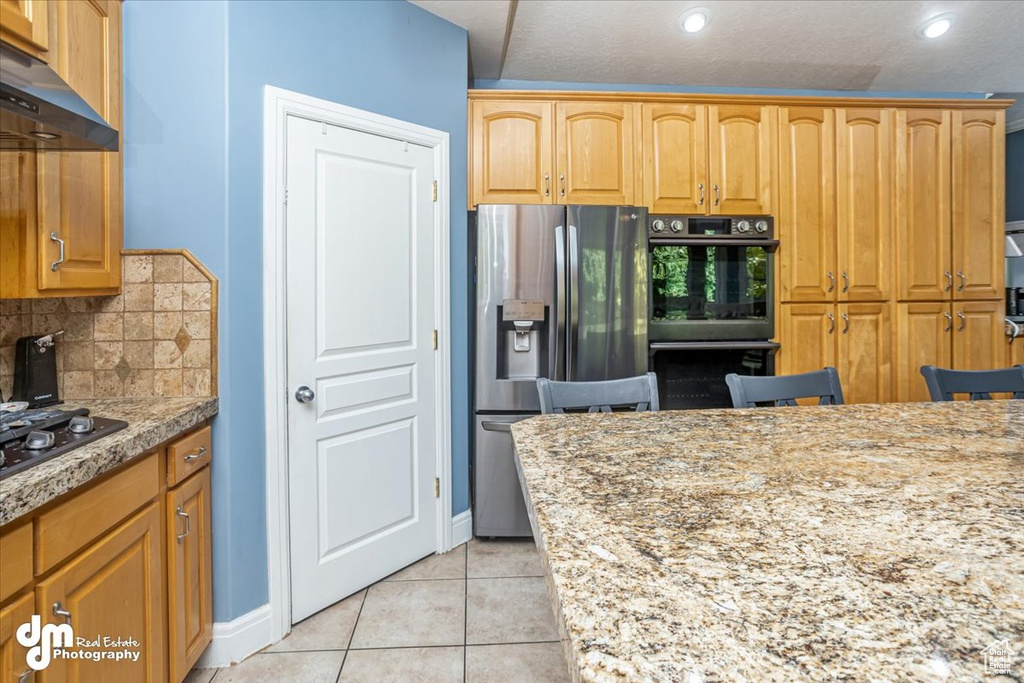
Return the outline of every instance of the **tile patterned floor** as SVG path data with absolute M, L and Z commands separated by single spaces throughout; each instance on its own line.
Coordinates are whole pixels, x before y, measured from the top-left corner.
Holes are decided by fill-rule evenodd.
M 317 683 L 567 683 L 569 678 L 535 547 L 530 540 L 474 541 L 445 555 L 429 557 L 297 624 L 287 638 L 229 669 L 193 669 L 185 683 L 253 683 L 297 681 Z

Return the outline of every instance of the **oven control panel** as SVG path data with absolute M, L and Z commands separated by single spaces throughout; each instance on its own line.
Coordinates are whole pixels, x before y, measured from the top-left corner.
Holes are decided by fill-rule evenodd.
M 774 219 L 770 216 L 698 216 L 676 215 L 651 215 L 649 219 L 649 236 L 659 238 L 718 238 L 761 239 L 769 240 L 774 238 Z

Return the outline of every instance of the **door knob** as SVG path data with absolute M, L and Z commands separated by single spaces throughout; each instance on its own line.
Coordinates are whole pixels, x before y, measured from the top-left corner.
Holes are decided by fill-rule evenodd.
M 315 393 L 308 386 L 302 385 L 295 391 L 295 399 L 301 403 L 308 403 L 313 401 L 315 397 Z

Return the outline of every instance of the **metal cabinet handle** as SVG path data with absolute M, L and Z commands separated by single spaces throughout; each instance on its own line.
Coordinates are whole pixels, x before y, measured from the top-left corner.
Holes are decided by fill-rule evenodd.
M 698 205 L 701 206 L 705 203 L 705 187 L 703 183 L 699 183 L 698 187 L 700 194 Z
M 183 459 L 185 463 L 191 462 L 202 457 L 202 456 L 206 454 L 207 450 L 205 446 L 200 446 L 197 450 L 185 455 Z
M 967 283 L 967 279 L 963 271 L 957 271 L 957 276 L 960 280 L 960 284 L 958 287 L 958 291 L 964 291 Z
M 52 262 L 50 267 L 51 271 L 57 271 L 60 265 L 65 262 L 65 242 L 54 232 L 50 232 L 50 240 L 59 244 L 59 257 L 57 261 Z
M 565 174 L 560 174 L 560 195 L 564 198 L 566 195 L 565 178 Z
M 828 313 L 826 318 L 830 321 L 830 326 L 828 330 L 829 335 L 833 334 L 835 330 L 835 318 L 832 313 Z
M 183 533 L 176 536 L 178 544 L 182 544 L 184 540 L 190 533 L 190 518 L 188 514 L 184 512 L 181 506 L 177 506 L 176 511 L 176 515 L 183 518 L 185 521 L 185 528 Z
M 68 611 L 63 609 L 63 604 L 59 601 L 54 603 L 53 608 L 52 607 L 54 616 L 63 617 L 66 624 L 71 624 L 72 614 Z
M 714 205 L 717 206 L 719 205 L 720 201 L 719 187 L 718 184 L 714 184 L 713 189 L 715 193 L 715 198 Z
M 33 673 L 32 669 L 26 669 L 19 675 L 18 679 L 18 683 L 28 683 L 31 679 Z
M 947 320 L 947 325 L 944 331 L 948 333 L 952 330 L 953 326 L 953 317 L 947 312 L 943 313 Z
M 966 324 L 966 317 L 962 311 L 958 311 L 957 316 L 961 322 L 959 326 L 957 327 L 957 331 L 960 332 L 964 331 Z
M 295 395 L 296 400 L 301 403 L 308 403 L 314 400 L 316 394 L 308 386 L 302 385 L 296 390 Z
M 951 272 L 947 270 L 944 274 L 947 279 L 947 284 L 945 288 L 947 292 L 951 290 L 953 286 L 953 276 Z
M 835 287 L 835 275 L 830 271 L 826 273 L 829 280 L 829 286 L 827 292 L 830 293 L 834 291 Z
M 550 196 L 550 174 L 546 173 L 544 175 L 545 189 L 544 193 L 545 197 Z
M 848 292 L 850 284 L 850 279 L 847 273 L 844 271 L 840 274 L 843 279 L 844 283 L 842 290 L 842 294 Z
M 841 316 L 844 321 L 844 327 L 841 334 L 848 334 L 850 327 L 850 319 L 847 313 L 843 313 Z
M 511 432 L 511 423 L 506 423 L 490 421 L 483 421 L 481 425 L 485 431 L 506 432 Z

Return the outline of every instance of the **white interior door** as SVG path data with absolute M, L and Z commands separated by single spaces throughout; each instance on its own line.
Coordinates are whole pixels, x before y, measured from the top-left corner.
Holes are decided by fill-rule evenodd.
M 292 623 L 296 622 L 436 550 L 435 458 L 434 271 L 433 149 L 297 117 L 287 117 L 287 346 L 289 394 L 288 422 Z M 313 392 L 309 402 L 300 402 L 294 393 L 304 385 Z

